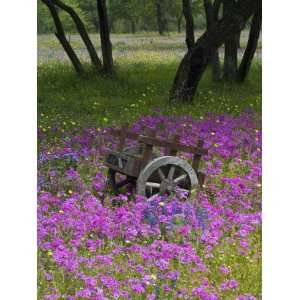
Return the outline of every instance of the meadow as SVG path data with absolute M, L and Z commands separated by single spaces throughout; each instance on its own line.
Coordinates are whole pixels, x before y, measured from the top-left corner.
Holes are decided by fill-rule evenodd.
M 111 39 L 114 45 L 115 73 L 109 76 L 100 76 L 90 69 L 83 78 L 79 78 L 62 55 L 59 46 L 53 36 L 41 36 L 38 40 L 38 251 L 38 299 L 167 299 L 248 300 L 261 299 L 261 75 L 261 63 L 259 52 L 248 78 L 243 84 L 221 82 L 213 83 L 209 69 L 200 83 L 193 105 L 168 105 L 168 93 L 179 62 L 185 50 L 183 35 L 174 34 L 164 37 L 158 37 L 153 34 L 116 35 Z M 115 196 L 106 184 L 107 170 L 103 163 L 103 159 L 108 150 L 116 147 L 116 141 L 110 133 L 110 128 L 128 121 L 133 131 L 140 132 L 143 125 L 157 130 L 159 136 L 166 138 L 178 131 L 182 132 L 181 143 L 194 146 L 198 138 L 202 139 L 208 152 L 203 158 L 202 169 L 207 175 L 205 184 L 189 199 L 184 201 L 177 194 L 170 200 L 162 196 L 150 202 L 135 194 L 134 186 L 122 191 L 122 195 Z M 72 35 L 71 39 L 79 54 L 82 46 L 76 37 Z M 189 161 L 190 157 L 183 153 L 179 154 Z M 122 205 L 116 206 L 111 203 L 117 200 Z

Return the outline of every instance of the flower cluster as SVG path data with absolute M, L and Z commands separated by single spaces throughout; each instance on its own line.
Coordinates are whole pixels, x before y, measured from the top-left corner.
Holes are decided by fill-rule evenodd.
M 170 117 L 158 114 L 142 118 L 132 125 L 132 130 L 139 133 L 144 126 L 156 129 L 159 137 L 167 138 L 178 131 L 181 135 L 181 144 L 196 145 L 198 139 L 202 139 L 209 155 L 204 156 L 201 167 L 207 176 L 205 186 L 189 200 L 183 201 L 175 196 L 171 199 L 161 196 L 149 201 L 135 194 L 134 185 L 123 190 L 121 195 L 114 196 L 106 184 L 106 168 L 103 164 L 103 158 L 109 149 L 116 147 L 116 141 L 110 133 L 110 128 L 95 129 L 91 128 L 76 134 L 66 132 L 59 142 L 51 142 L 40 132 L 40 153 L 38 163 L 38 279 L 40 299 L 235 299 L 258 299 L 260 295 L 260 279 L 255 275 L 260 273 L 261 252 L 260 239 L 261 215 L 261 133 L 258 117 L 248 112 L 236 117 L 227 115 L 213 116 L 197 121 L 188 116 Z M 183 158 L 190 161 L 191 155 L 187 153 L 179 153 Z M 129 146 L 135 142 L 128 141 Z

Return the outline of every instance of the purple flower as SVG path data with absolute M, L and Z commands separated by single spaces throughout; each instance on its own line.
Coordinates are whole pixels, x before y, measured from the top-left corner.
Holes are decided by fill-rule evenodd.
M 224 290 L 229 290 L 236 289 L 238 286 L 238 282 L 236 280 L 232 279 L 230 280 L 224 281 L 220 286 L 221 289 Z
M 133 284 L 131 285 L 131 289 L 137 294 L 141 294 L 145 292 L 145 289 L 143 285 L 138 283 Z
M 220 272 L 227 275 L 228 274 L 231 272 L 229 268 L 223 265 L 222 265 L 219 270 L 220 270 Z

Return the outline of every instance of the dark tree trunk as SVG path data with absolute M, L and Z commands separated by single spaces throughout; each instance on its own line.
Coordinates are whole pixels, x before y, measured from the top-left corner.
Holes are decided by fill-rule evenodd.
M 191 4 L 190 0 L 182 0 L 183 14 L 185 18 L 186 24 L 186 44 L 189 50 L 195 44 L 194 29 L 194 22 L 192 13 Z
M 109 27 L 106 4 L 106 0 L 97 0 L 97 6 L 99 18 L 100 36 L 101 42 L 101 46 L 103 59 L 103 63 L 104 71 L 108 73 L 111 73 L 113 69 L 112 44 L 111 46 Z
M 240 32 L 237 36 L 237 45 L 238 49 L 241 48 L 241 43 L 240 45 L 241 37 L 242 32 Z
M 51 2 L 60 8 L 68 13 L 73 20 L 80 35 L 86 47 L 92 62 L 97 71 L 100 72 L 102 71 L 102 66 L 101 62 L 93 45 L 91 41 L 84 25 L 82 21 L 78 15 L 74 10 L 74 9 L 59 0 L 51 0 Z
M 177 16 L 177 32 L 180 33 L 181 33 L 181 28 L 182 16 Z
M 204 0 L 204 5 L 206 17 L 206 24 L 207 30 L 208 30 L 213 27 L 216 23 L 218 19 L 218 12 L 220 8 L 220 5 L 215 5 L 216 1 L 215 0 L 214 7 L 210 0 Z M 212 75 L 213 81 L 220 81 L 221 79 L 221 68 L 218 49 L 213 53 L 211 64 L 212 68 Z
M 109 31 L 110 33 L 114 32 L 114 20 L 110 15 L 109 22 Z M 99 27 L 99 24 L 98 25 Z
M 134 19 L 132 19 L 130 20 L 131 28 L 131 33 L 134 34 L 136 33 L 136 24 Z
M 246 22 L 254 12 L 260 0 L 239 0 L 234 8 L 234 10 L 230 16 L 224 17 L 215 24 L 212 28 L 208 30 L 200 37 L 192 48 L 186 54 L 180 64 L 175 77 L 169 96 L 170 102 L 184 102 L 188 103 L 192 102 L 193 97 L 197 89 L 198 83 L 202 76 L 214 53 L 225 41 L 225 40 L 238 33 L 244 28 Z
M 238 60 L 238 49 L 240 32 L 238 32 L 238 33 L 229 38 L 225 41 L 224 62 L 224 79 L 229 81 L 233 81 L 236 80 L 237 76 Z M 230 16 L 232 14 L 233 10 L 233 9 L 236 4 L 235 0 L 223 0 L 223 9 L 224 17 Z
M 163 13 L 160 1 L 156 1 L 155 6 L 156 4 L 156 13 L 157 21 L 158 31 L 160 35 L 163 35 L 165 30 L 165 26 L 163 18 Z
M 240 82 L 244 81 L 247 76 L 256 50 L 259 38 L 262 22 L 262 12 L 261 1 L 260 4 L 258 8 L 253 17 L 250 30 L 248 42 L 245 51 L 240 65 L 238 71 L 238 81 L 241 81 Z
M 56 32 L 55 34 L 68 56 L 75 70 L 78 74 L 82 74 L 84 71 L 83 67 L 79 59 L 67 39 L 60 19 L 56 8 L 50 0 L 42 0 L 42 1 L 49 9 L 54 22 L 56 28 Z
M 215 21 L 218 21 L 219 20 L 219 16 L 221 5 L 223 0 L 215 0 L 213 4 L 213 12 L 214 16 L 213 16 Z

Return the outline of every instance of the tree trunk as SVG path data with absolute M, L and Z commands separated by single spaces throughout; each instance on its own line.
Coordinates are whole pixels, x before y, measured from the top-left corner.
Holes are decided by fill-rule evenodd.
M 225 41 L 224 62 L 224 79 L 229 81 L 233 81 L 236 80 L 237 76 L 238 60 L 238 49 L 240 32 L 238 32 L 238 33 L 229 38 Z M 236 5 L 235 0 L 223 0 L 223 9 L 224 17 L 229 16 L 232 14 L 234 6 Z
M 104 71 L 108 73 L 111 73 L 113 69 L 112 44 L 111 46 L 109 27 L 106 4 L 106 0 L 97 0 L 97 6 L 99 18 L 101 46 L 103 59 L 103 63 Z
M 50 0 L 42 0 L 43 3 L 47 6 L 50 11 L 52 17 L 56 28 L 56 32 L 55 34 L 64 49 L 68 56 L 75 70 L 78 74 L 82 74 L 84 71 L 83 67 L 80 61 L 75 52 L 70 44 L 67 39 L 60 19 L 56 8 Z
M 135 20 L 133 19 L 130 20 L 131 28 L 131 33 L 134 34 L 136 33 L 136 27 Z
M 238 71 L 238 81 L 243 82 L 247 76 L 256 50 L 259 38 L 262 22 L 262 12 L 261 1 L 260 4 L 258 8 L 253 17 L 250 30 L 248 42 L 245 51 L 240 65 Z
M 260 0 L 239 0 L 235 6 L 232 14 L 219 20 L 212 28 L 208 30 L 200 37 L 192 48 L 188 50 L 187 54 L 184 57 L 179 66 L 171 89 L 169 99 L 171 103 L 180 102 L 191 103 L 197 88 L 198 83 L 202 76 L 215 51 L 225 42 L 225 40 L 238 33 L 243 29 L 248 19 L 254 12 Z
M 214 26 L 218 19 L 218 11 L 220 7 L 219 5 L 216 5 L 217 0 L 214 3 L 214 7 L 210 0 L 204 0 L 204 5 L 206 17 L 206 24 L 207 30 L 208 30 Z M 213 54 L 211 63 L 212 69 L 212 75 L 213 81 L 220 81 L 221 79 L 221 69 L 218 48 Z
M 80 35 L 86 47 L 92 62 L 97 71 L 100 72 L 102 71 L 102 66 L 101 62 L 93 45 L 91 41 L 84 25 L 82 21 L 73 8 L 72 8 L 59 0 L 51 0 L 52 3 L 56 5 L 60 8 L 68 13 L 73 20 Z
M 160 1 L 156 1 L 155 6 L 156 4 L 156 15 L 157 19 L 158 31 L 160 35 L 163 35 L 165 30 L 164 25 L 162 9 Z
M 177 32 L 180 33 L 181 33 L 181 28 L 182 16 L 177 16 Z
M 185 18 L 186 24 L 186 44 L 189 50 L 195 43 L 194 30 L 194 22 L 191 8 L 191 4 L 190 0 L 182 0 L 183 13 Z

